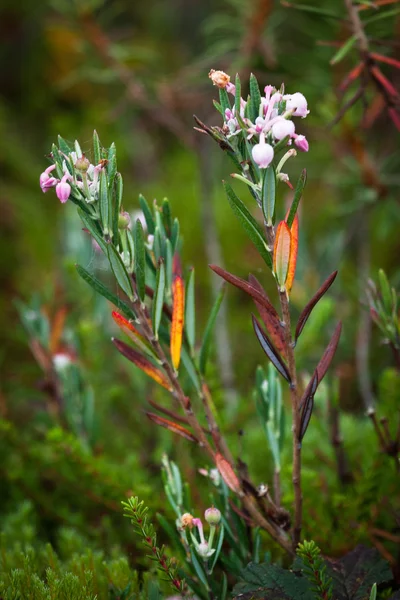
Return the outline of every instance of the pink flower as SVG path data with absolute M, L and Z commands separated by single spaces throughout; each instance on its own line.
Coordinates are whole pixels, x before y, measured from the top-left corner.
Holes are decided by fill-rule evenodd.
M 295 144 L 299 149 L 300 150 L 306 152 L 309 150 L 309 145 L 307 140 L 305 136 L 303 135 L 297 135 L 295 138 Z
M 262 132 L 260 135 L 260 142 L 253 147 L 252 152 L 253 159 L 257 165 L 261 168 L 267 168 L 272 161 L 274 156 L 274 151 L 271 145 L 267 144 L 265 141 L 265 137 Z
M 50 174 L 56 167 L 55 163 L 54 165 L 49 166 L 40 176 L 40 186 L 43 192 L 46 193 L 50 188 L 56 186 L 59 180 L 57 178 L 50 176 Z
M 288 136 L 292 137 L 295 132 L 295 126 L 293 122 L 282 118 L 277 121 L 272 127 L 272 133 L 275 139 L 280 140 Z
M 283 98 L 286 102 L 286 110 L 293 110 L 294 108 L 293 116 L 299 116 L 305 118 L 309 112 L 307 108 L 307 101 L 303 94 L 298 92 L 293 94 L 284 95 Z
M 70 174 L 65 174 L 62 179 L 56 186 L 56 194 L 59 200 L 63 203 L 65 203 L 68 199 L 70 195 L 71 191 L 71 187 L 67 181 L 70 177 Z

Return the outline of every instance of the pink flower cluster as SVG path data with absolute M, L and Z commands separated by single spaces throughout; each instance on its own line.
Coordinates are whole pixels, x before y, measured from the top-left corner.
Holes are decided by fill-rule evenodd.
M 49 166 L 40 176 L 40 187 L 45 194 L 50 188 L 55 187 L 56 194 L 61 203 L 65 203 L 69 198 L 72 192 L 71 183 L 80 191 L 83 198 L 88 202 L 93 202 L 98 199 L 99 189 L 99 174 L 104 165 L 100 163 L 97 167 L 93 165 L 83 156 L 77 156 L 76 152 L 72 152 L 67 156 L 65 154 L 65 160 L 63 164 L 63 174 L 61 178 L 54 177 L 52 173 L 56 168 L 56 164 Z M 72 176 L 67 166 L 67 160 L 69 163 L 71 157 L 75 167 L 75 177 Z
M 240 121 L 245 124 L 247 132 L 247 139 L 258 138 L 257 142 L 252 149 L 252 156 L 255 163 L 261 168 L 267 168 L 274 158 L 274 146 L 283 139 L 288 137 L 288 146 L 294 144 L 298 150 L 307 152 L 309 148 L 308 141 L 304 135 L 296 133 L 296 127 L 292 117 L 305 118 L 309 112 L 306 98 L 299 92 L 292 94 L 285 94 L 269 85 L 264 88 L 265 96 L 261 98 L 261 102 L 259 106 L 259 114 L 254 123 L 246 115 L 246 102 L 242 97 L 240 101 Z M 225 110 L 223 129 L 229 139 L 243 131 L 235 114 L 235 108 Z M 210 77 L 214 84 L 221 88 L 225 88 L 228 93 L 235 95 L 236 88 L 234 84 L 230 82 L 230 77 L 221 71 L 210 71 Z

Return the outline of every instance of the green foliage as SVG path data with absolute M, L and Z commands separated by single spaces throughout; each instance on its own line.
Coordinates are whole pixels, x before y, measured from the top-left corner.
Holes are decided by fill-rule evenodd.
M 300 543 L 297 549 L 297 555 L 299 556 L 303 563 L 302 571 L 307 578 L 311 586 L 312 591 L 316 600 L 332 600 L 332 578 L 326 575 L 327 566 L 321 556 L 321 552 L 320 550 L 313 541 L 304 541 L 301 545 Z

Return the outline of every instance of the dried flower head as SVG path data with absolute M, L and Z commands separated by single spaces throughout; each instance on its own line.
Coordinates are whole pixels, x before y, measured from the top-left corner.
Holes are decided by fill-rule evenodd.
M 230 82 L 230 76 L 225 73 L 225 72 L 218 70 L 211 69 L 209 73 L 209 78 L 212 80 L 213 84 L 220 88 L 226 88 L 226 87 Z
M 181 520 L 181 527 L 184 528 L 189 527 L 191 530 L 193 526 L 193 521 L 194 517 L 190 513 L 186 513 L 182 515 Z

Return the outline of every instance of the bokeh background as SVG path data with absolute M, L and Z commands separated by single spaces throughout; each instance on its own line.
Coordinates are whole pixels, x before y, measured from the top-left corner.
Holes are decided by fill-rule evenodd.
M 308 100 L 310 115 L 297 126 L 309 139 L 310 151 L 289 162 L 288 171 L 294 183 L 303 168 L 308 168 L 308 182 L 302 203 L 298 270 L 292 296 L 293 314 L 297 314 L 330 271 L 340 270 L 333 288 L 315 313 L 299 343 L 300 370 L 310 372 L 323 351 L 336 320 L 342 318 L 344 330 L 329 386 L 336 390 L 344 415 L 360 415 L 358 434 L 349 424 L 347 442 L 358 448 L 372 428 L 363 415 L 371 402 L 394 407 L 400 396 L 392 352 L 370 323 L 365 294 L 366 280 L 383 267 L 394 287 L 400 285 L 399 135 L 373 85 L 365 92 L 369 107 L 364 122 L 362 101 L 345 113 L 334 126 L 330 126 L 345 102 L 337 91 L 340 81 L 359 60 L 356 46 L 337 64 L 329 64 L 337 49 L 351 34 L 342 1 L 309 2 L 305 11 L 271 0 L 150 0 L 142 2 L 91 0 L 24 0 L 19 3 L 3 0 L 0 9 L 0 170 L 1 231 L 0 242 L 0 319 L 1 351 L 0 415 L 2 419 L 0 512 L 8 515 L 28 499 L 18 518 L 35 521 L 42 537 L 59 545 L 60 527 L 71 527 L 93 543 L 108 549 L 118 542 L 135 554 L 131 537 L 120 517 L 119 501 L 131 492 L 140 494 L 155 510 L 164 510 L 159 473 L 162 452 L 178 457 L 185 476 L 194 482 L 193 452 L 146 421 L 142 413 L 146 398 L 163 394 L 116 355 L 110 340 L 113 330 L 107 304 L 96 298 L 73 269 L 77 262 L 108 276 L 85 235 L 72 205 L 60 205 L 52 190 L 44 196 L 39 187 L 39 175 L 47 165 L 46 157 L 58 134 L 71 141 L 77 138 L 89 156 L 93 129 L 97 130 L 104 145 L 117 144 L 119 169 L 124 178 L 124 210 L 137 211 L 139 192 L 148 199 L 168 197 L 184 234 L 183 260 L 196 268 L 197 328 L 202 332 L 219 283 L 206 266 L 213 261 L 242 277 L 253 271 L 273 294 L 271 278 L 230 210 L 220 180 L 229 178 L 233 167 L 212 140 L 194 130 L 193 113 L 206 123 L 220 125 L 220 117 L 211 104 L 217 93 L 207 76 L 211 68 L 240 73 L 243 83 L 253 71 L 261 84 L 285 85 L 288 92 L 301 91 Z M 264 442 L 258 430 L 251 398 L 255 367 L 265 360 L 251 330 L 251 301 L 232 288 L 228 293 L 218 325 L 209 380 L 236 452 L 252 458 L 252 469 L 265 476 L 267 457 L 258 450 Z M 60 308 L 67 312 L 66 330 L 94 396 L 94 413 L 90 455 L 79 445 L 79 436 L 62 424 L 49 405 L 42 372 L 33 355 L 15 300 L 53 316 Z M 391 4 L 392 16 L 371 22 L 366 31 L 384 54 L 399 58 L 400 18 Z M 320 484 L 326 457 L 314 455 L 314 470 L 309 479 Z M 400 70 L 381 67 L 395 87 L 399 88 Z M 234 189 L 251 205 L 250 194 L 237 184 Z M 289 190 L 281 194 L 282 208 L 291 198 Z

